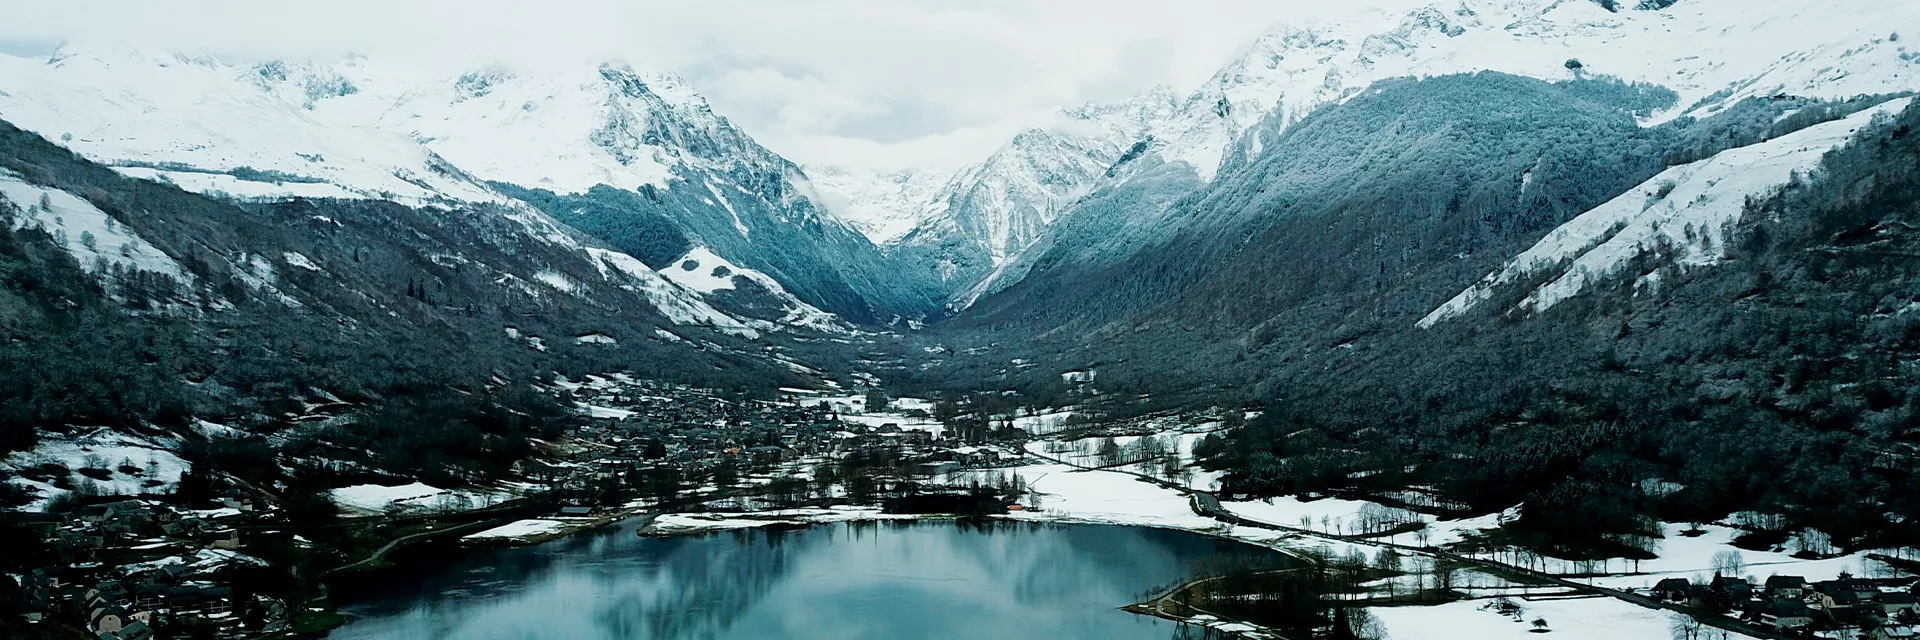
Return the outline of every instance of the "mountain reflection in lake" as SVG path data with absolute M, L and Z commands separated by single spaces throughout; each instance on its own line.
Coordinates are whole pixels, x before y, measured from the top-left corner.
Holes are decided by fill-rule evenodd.
M 750 530 L 687 538 L 652 539 L 635 536 L 632 526 L 529 548 L 474 551 L 448 564 L 401 570 L 374 585 L 338 589 L 353 621 L 332 636 L 344 640 L 484 639 L 547 640 L 922 638 L 1165 639 L 1176 637 L 1175 624 L 1116 609 L 1207 569 L 1278 566 L 1291 560 L 1268 550 L 1187 533 L 1127 527 L 1078 525 L 911 523 L 848 523 L 785 531 Z

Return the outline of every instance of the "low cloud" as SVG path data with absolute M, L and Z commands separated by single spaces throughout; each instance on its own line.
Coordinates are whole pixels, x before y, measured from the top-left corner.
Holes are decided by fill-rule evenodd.
M 969 0 L 705 0 L 687 3 L 569 0 L 534 3 L 487 0 L 398 2 L 362 0 L 293 3 L 232 0 L 24 0 L 13 3 L 0 27 L 0 51 L 14 51 L 71 39 L 103 40 L 239 58 L 328 57 L 352 53 L 454 69 L 501 61 L 524 67 L 584 64 L 620 58 L 639 68 L 679 71 L 725 114 L 771 147 L 800 161 L 889 167 L 956 164 L 983 156 L 1018 130 L 1057 106 L 1118 99 L 1160 83 L 1190 89 L 1271 24 L 1417 0 L 1359 0 L 1334 4 L 1301 0 Z

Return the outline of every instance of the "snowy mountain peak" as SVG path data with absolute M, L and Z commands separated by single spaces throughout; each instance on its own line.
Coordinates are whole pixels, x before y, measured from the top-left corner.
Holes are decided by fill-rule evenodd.
M 1070 121 L 1093 123 L 1107 127 L 1111 132 L 1126 137 L 1137 136 L 1157 122 L 1169 116 L 1180 106 L 1183 97 L 1170 86 L 1157 85 L 1124 100 L 1106 103 L 1090 103 L 1074 108 L 1061 110 L 1061 115 Z
M 814 165 L 803 168 L 819 193 L 827 210 L 865 235 L 875 244 L 882 245 L 896 241 L 939 210 L 933 199 L 950 177 L 938 172 L 911 170 L 892 171 L 832 165 Z
M 901 244 L 940 248 L 962 282 L 1032 244 L 1077 199 L 1099 187 L 1127 181 L 1131 174 L 1113 166 L 1143 155 L 1190 165 L 1204 182 L 1259 154 L 1264 145 L 1323 106 L 1340 103 L 1384 79 L 1495 71 L 1549 80 L 1608 77 L 1663 86 L 1679 94 L 1678 106 L 1648 118 L 1651 124 L 1687 115 L 1707 115 L 1747 97 L 1779 95 L 1837 98 L 1920 88 L 1920 58 L 1889 33 L 1920 31 L 1920 4 L 1851 1 L 1846 11 L 1789 0 L 1446 0 L 1395 10 L 1366 11 L 1334 20 L 1299 21 L 1278 25 L 1249 44 L 1196 89 L 1183 97 L 1158 87 L 1128 101 L 1064 110 L 1056 120 L 1022 132 L 979 164 L 961 171 L 937 197 L 933 216 L 902 239 Z M 975 253 L 971 270 L 962 253 Z
M 731 262 L 778 280 L 772 297 L 791 296 L 867 321 L 894 312 L 919 313 L 933 305 L 910 278 L 878 279 L 880 252 L 853 229 L 821 208 L 822 197 L 795 164 L 763 147 L 715 111 L 687 82 L 671 74 L 640 71 L 622 61 L 535 70 L 493 64 L 447 73 L 365 58 L 231 62 L 113 46 L 79 45 L 43 59 L 0 55 L 0 117 L 132 177 L 169 182 L 198 193 L 244 199 L 326 198 L 387 200 L 410 206 L 460 207 L 472 203 L 498 204 L 543 239 L 570 244 L 575 233 L 546 216 L 557 216 L 613 245 L 655 261 L 690 242 L 705 245 Z

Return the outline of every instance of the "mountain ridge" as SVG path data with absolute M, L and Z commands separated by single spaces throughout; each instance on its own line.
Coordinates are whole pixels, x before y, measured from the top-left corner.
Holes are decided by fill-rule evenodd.
M 633 227 L 623 219 L 651 220 L 648 233 L 666 231 L 690 244 L 704 245 L 781 282 L 787 308 L 825 307 L 857 323 L 882 323 L 898 317 L 919 317 L 935 306 L 918 293 L 916 281 L 884 266 L 878 248 L 819 204 L 821 198 L 797 165 L 765 149 L 717 113 L 688 85 L 671 74 L 643 74 L 621 64 L 604 64 L 555 73 L 521 73 L 497 64 L 455 76 L 431 75 L 355 57 L 327 62 L 266 61 L 238 66 L 212 59 L 110 46 L 70 45 L 43 60 L 0 58 L 10 79 L 0 83 L 0 114 L 135 177 L 168 181 L 194 191 L 245 200 L 313 197 L 392 200 L 408 205 L 498 203 L 533 211 L 496 185 L 547 190 L 582 197 L 600 185 L 648 198 L 620 200 L 598 209 L 615 220 L 586 229 L 626 251 L 663 240 L 616 233 Z M 672 207 L 657 207 L 661 193 L 673 193 Z M 544 212 L 568 218 L 569 209 Z M 91 87 L 115 87 L 109 95 Z
M 1916 85 L 1920 71 L 1897 39 L 1898 26 L 1919 23 L 1910 10 L 1884 5 L 1864 5 L 1842 16 L 1797 3 L 1769 0 L 1756 4 L 1718 0 L 1607 7 L 1604 3 L 1539 0 L 1449 0 L 1398 12 L 1375 11 L 1344 19 L 1282 23 L 1254 41 L 1191 93 L 1174 97 L 1175 108 L 1130 133 L 1080 141 L 1084 147 L 1128 149 L 1144 141 L 1139 153 L 1190 164 L 1205 184 L 1223 170 L 1257 156 L 1266 143 L 1317 109 L 1346 100 L 1381 80 L 1492 70 L 1551 80 L 1606 76 L 1667 87 L 1681 95 L 1676 105 L 1645 116 L 1650 126 L 1682 117 L 1709 115 L 1749 97 L 1783 94 L 1834 100 Z M 944 248 L 944 261 L 976 263 L 955 283 L 960 308 L 982 287 L 1000 287 L 979 280 L 1002 277 L 1013 252 L 990 239 L 1017 236 L 1030 241 L 1066 212 L 1053 207 L 1059 193 L 955 201 L 908 235 L 924 247 Z M 1081 195 L 1125 181 L 1090 163 L 1062 162 L 1072 156 L 1038 146 L 1024 149 L 1017 137 L 986 162 L 958 172 L 947 193 L 993 192 L 999 185 L 1056 182 L 1075 186 L 1068 193 Z

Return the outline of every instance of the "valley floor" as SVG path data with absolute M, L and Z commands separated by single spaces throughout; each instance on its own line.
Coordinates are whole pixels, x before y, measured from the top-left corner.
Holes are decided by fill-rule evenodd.
M 1027 488 L 1029 498 L 1002 517 L 1021 521 L 1105 524 L 1176 529 L 1242 541 L 1302 556 L 1373 558 L 1390 546 L 1406 556 L 1406 573 L 1366 584 L 1367 593 L 1354 594 L 1392 638 L 1497 638 L 1535 635 L 1535 620 L 1543 620 L 1554 637 L 1606 639 L 1667 637 L 1689 618 L 1679 612 L 1646 606 L 1645 597 L 1660 580 L 1677 577 L 1703 583 L 1731 553 L 1744 560 L 1744 576 L 1759 583 L 1772 576 L 1800 576 L 1810 583 L 1852 576 L 1892 578 L 1902 574 L 1875 558 L 1876 554 L 1900 556 L 1900 550 L 1860 551 L 1841 556 L 1810 559 L 1795 556 L 1785 547 L 1763 552 L 1733 546 L 1738 530 L 1732 522 L 1700 525 L 1666 523 L 1651 560 L 1580 563 L 1547 558 L 1510 548 L 1476 552 L 1447 578 L 1448 589 L 1464 599 L 1432 605 L 1405 604 L 1406 596 L 1438 585 L 1433 568 L 1441 549 L 1496 528 L 1518 511 L 1450 521 L 1361 500 L 1287 497 L 1269 500 L 1219 503 L 1224 513 L 1247 524 L 1232 524 L 1202 513 L 1217 478 L 1190 469 L 1186 482 L 1162 480 L 1159 466 L 1145 464 L 1099 467 L 1083 443 L 1054 439 L 1029 442 L 1022 465 L 955 472 L 944 480 L 951 484 L 1013 484 Z M 872 510 L 846 509 L 665 516 L 650 529 L 670 535 L 779 524 L 898 518 Z M 1202 434 L 1218 426 L 1213 423 L 1171 429 L 1153 436 L 1174 443 L 1183 465 L 1193 465 L 1192 450 Z M 1722 624 L 1757 631 L 1752 635 L 1706 626 L 1695 638 L 1786 637 L 1727 617 Z M 1203 618 L 1189 621 L 1251 637 L 1271 637 L 1237 621 Z M 1379 523 L 1382 512 L 1400 521 Z M 1359 532 L 1383 530 L 1372 537 Z

